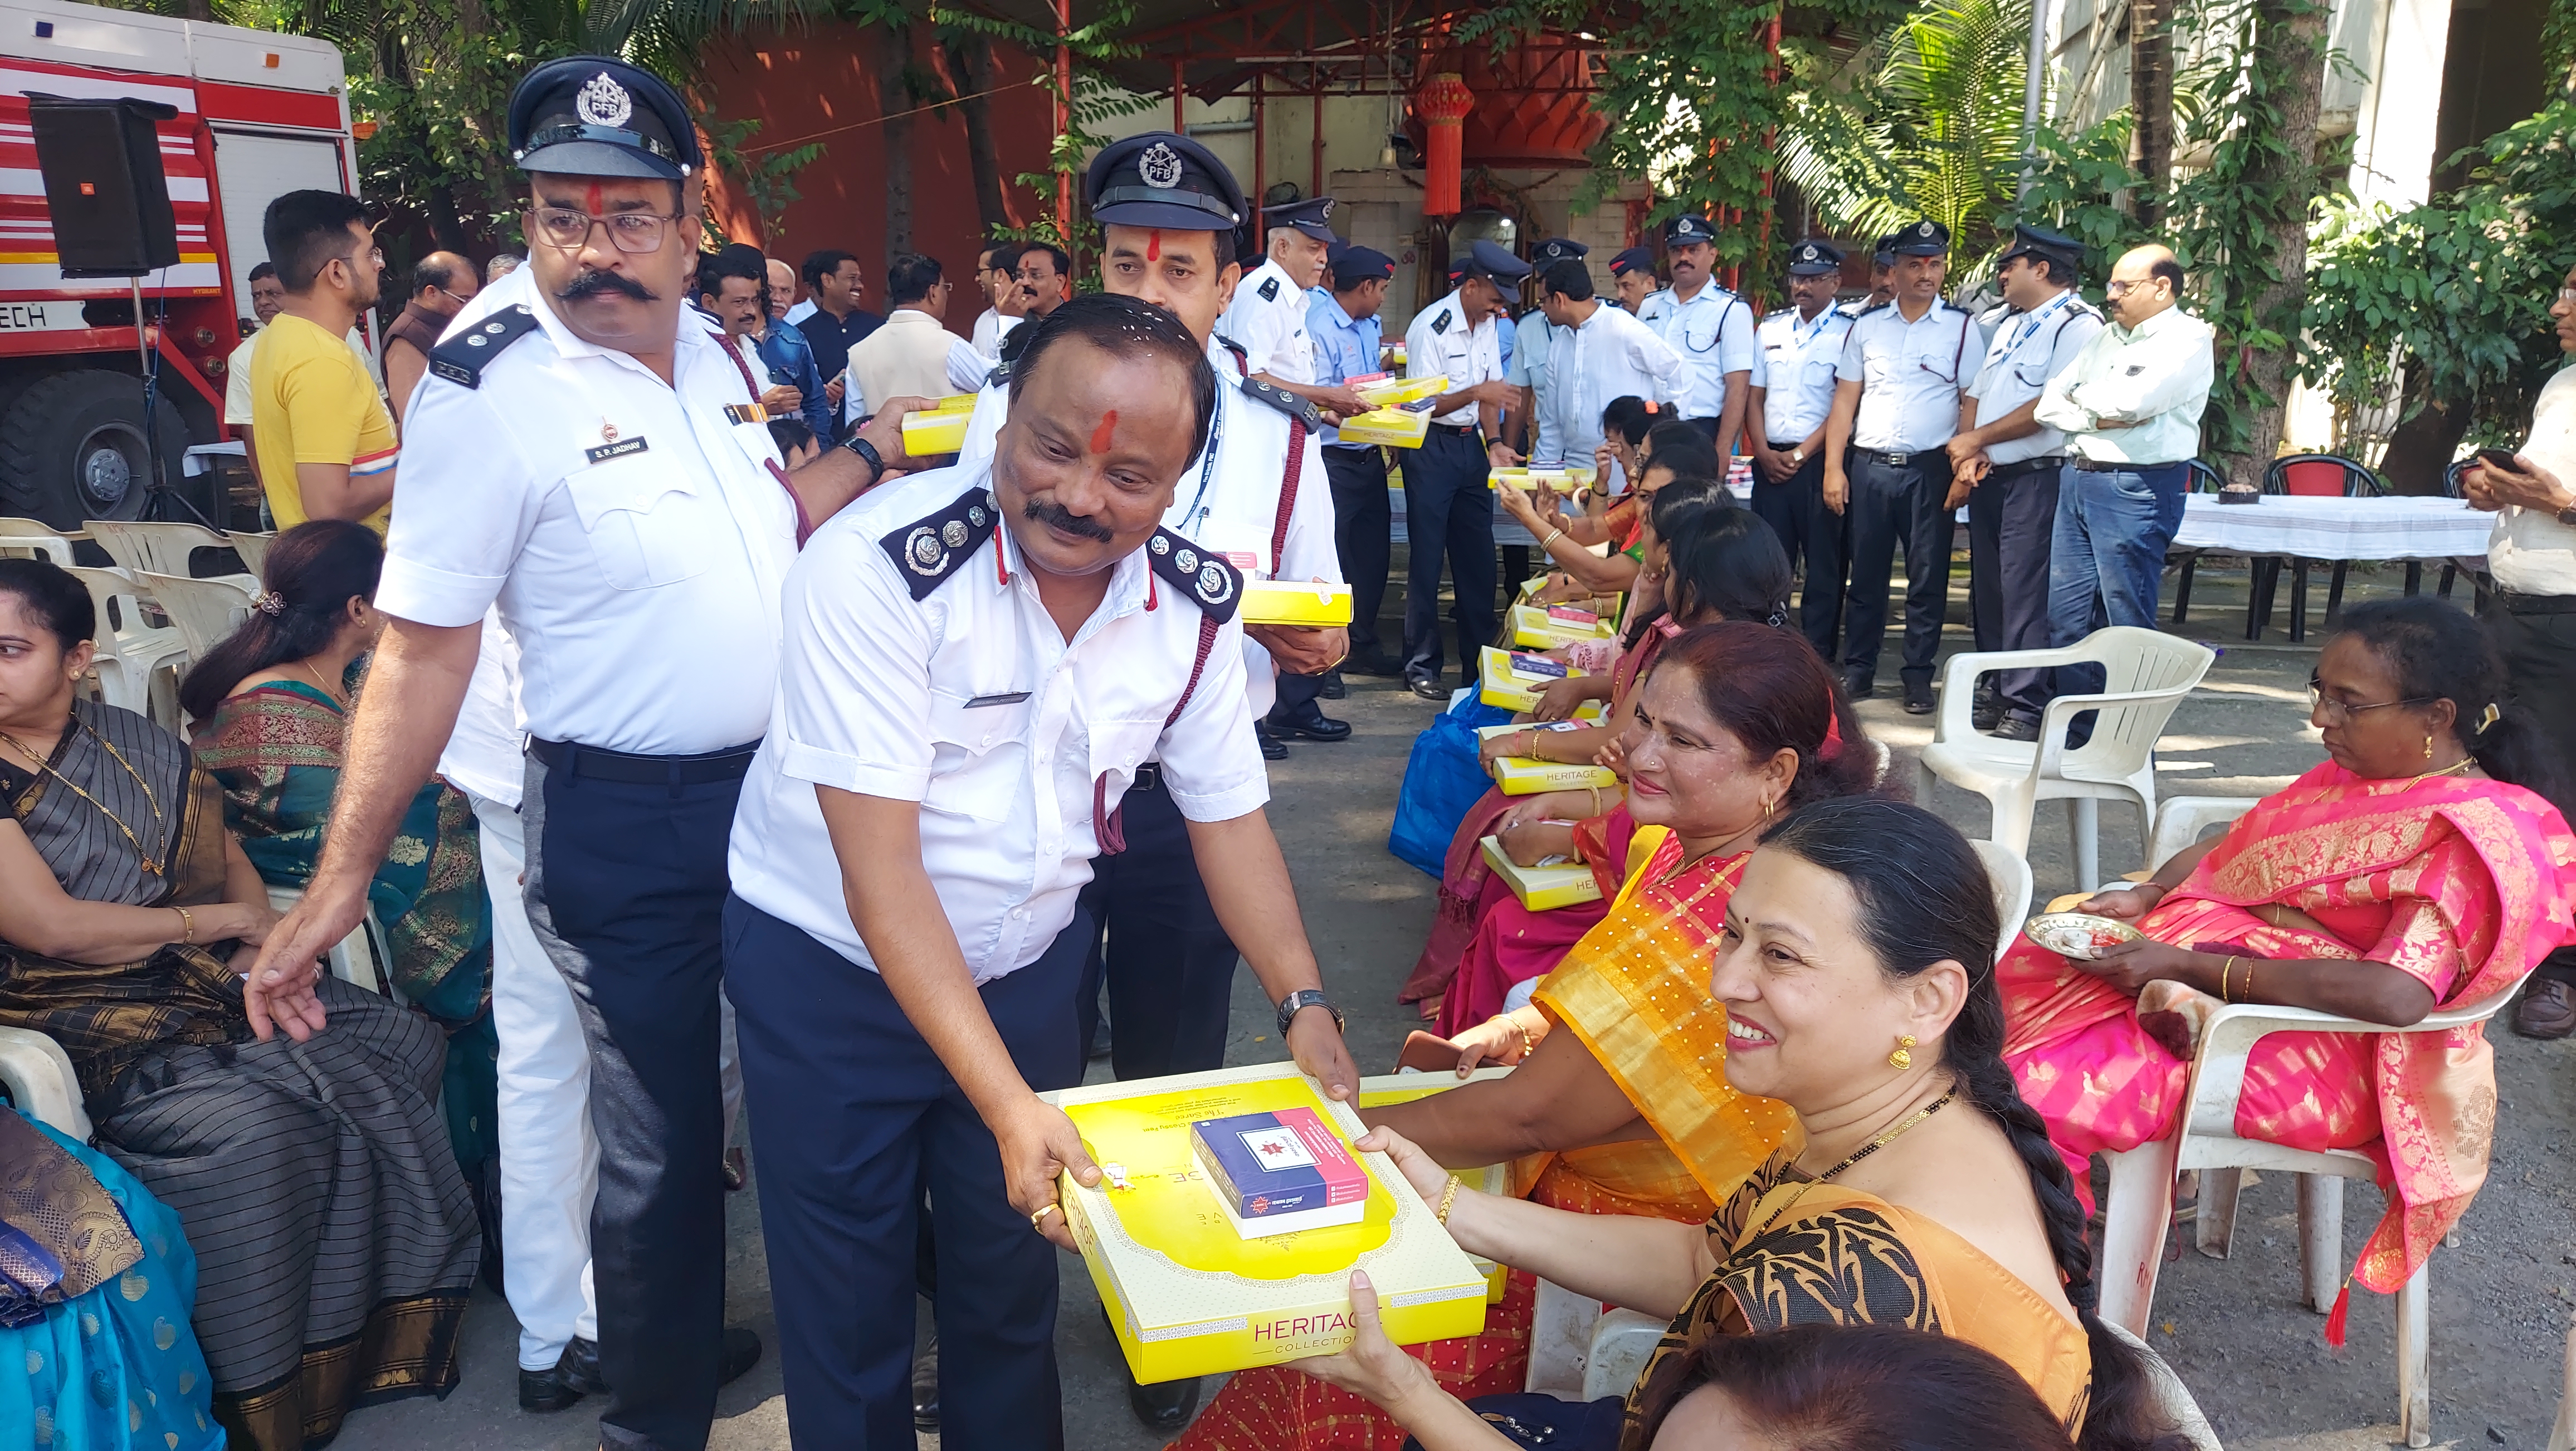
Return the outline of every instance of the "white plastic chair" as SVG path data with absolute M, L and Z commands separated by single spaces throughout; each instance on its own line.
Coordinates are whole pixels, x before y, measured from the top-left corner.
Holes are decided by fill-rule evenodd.
M 70 1059 L 60 1046 L 44 1033 L 22 1028 L 0 1026 L 0 1084 L 7 1088 L 11 1101 L 29 1115 L 73 1139 L 87 1143 L 93 1132 Z
M 67 568 L 74 563 L 70 540 L 56 527 L 38 520 L 0 516 L 0 555 L 45 558 Z
M 1537 1282 L 1532 1314 L 1529 1367 L 1524 1390 L 1584 1402 L 1628 1393 L 1670 1322 L 1629 1309 L 1604 1309 L 1601 1301 L 1577 1294 L 1541 1277 Z
M 136 574 L 146 572 L 184 577 L 190 576 L 190 557 L 197 548 L 239 549 L 236 538 L 192 523 L 130 521 L 91 521 L 87 527 L 92 536 L 120 567 Z
M 391 954 L 381 925 L 371 908 L 357 927 L 330 950 L 327 960 L 330 975 L 361 988 L 405 1002 L 401 993 L 392 986 L 388 966 Z M 266 888 L 271 908 L 281 913 L 289 912 L 300 900 L 303 888 L 270 884 Z
M 268 551 L 278 536 L 274 533 L 236 532 L 225 536 L 226 542 L 237 551 L 248 573 L 255 577 L 264 577 L 264 566 Z
M 202 659 L 246 617 L 252 608 L 253 594 L 230 579 L 197 579 L 147 571 L 135 577 L 185 640 L 192 659 Z
M 2029 914 L 2034 890 L 2033 873 L 2022 855 L 1991 841 L 1973 839 L 1970 843 L 1976 850 L 1988 873 L 1999 916 L 1998 958 L 2008 951 L 2019 936 Z
M 175 733 L 181 727 L 176 697 L 178 676 L 192 658 L 188 642 L 179 629 L 147 625 L 141 609 L 141 591 L 132 579 L 115 570 L 70 565 L 67 570 L 87 588 L 97 615 L 95 669 L 104 703 L 141 713 Z
M 2202 1171 L 2195 1235 L 2202 1252 L 2224 1259 L 2230 1250 L 2242 1169 L 2296 1175 L 2304 1297 L 2314 1311 L 2328 1312 L 2342 1282 L 2342 1189 L 2344 1178 L 2375 1179 L 2377 1166 L 2359 1150 L 2305 1151 L 2236 1136 L 2235 1122 L 2248 1055 L 2259 1038 L 2278 1031 L 2389 1033 L 2437 1032 L 2486 1021 L 2514 998 L 2520 979 L 2484 999 L 2435 1011 L 2408 1028 L 2376 1025 L 2309 1009 L 2259 1004 L 2222 1005 L 2206 1019 L 2192 1066 L 2180 1131 L 2167 1139 L 2109 1156 L 2110 1178 L 2102 1237 L 2102 1319 L 2143 1337 L 2149 1319 L 2178 1172 Z M 2397 1294 L 2400 1426 L 2410 1447 L 2429 1446 L 2428 1265 L 2420 1267 Z
M 2115 625 L 2064 649 L 1960 654 L 1947 662 L 1934 740 L 1920 753 L 1920 799 L 1929 802 L 1935 777 L 1986 796 L 1992 805 L 1991 840 L 2027 857 L 2035 804 L 2046 799 L 2068 799 L 2078 883 L 2099 881 L 2098 802 L 2104 798 L 2132 802 L 2138 809 L 2144 848 L 2155 809 L 2154 747 L 2172 713 L 2205 675 L 2216 655 L 2206 647 L 2152 630 Z M 2059 696 L 2047 705 L 2037 742 L 2014 742 L 1974 731 L 1971 721 L 1975 677 L 1989 671 L 2101 663 L 2108 676 L 2103 693 Z M 2100 712 L 2088 743 L 2070 750 L 2065 736 L 2074 716 L 2088 710 Z
M 2211 826 L 2234 822 L 2259 802 L 2257 797 L 2180 796 L 2167 798 L 2157 806 L 2149 856 L 2150 872 L 2198 842 Z

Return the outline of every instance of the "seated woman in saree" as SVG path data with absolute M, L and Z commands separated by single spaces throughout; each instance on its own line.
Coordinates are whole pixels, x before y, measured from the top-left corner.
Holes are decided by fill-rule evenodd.
M 196 1297 L 196 1264 L 177 1217 L 105 1154 L 10 1109 L 0 1108 L 0 1368 L 0 1426 L 11 1430 L 10 1444 L 62 1451 L 121 1451 L 125 1448 L 221 1451 L 226 1437 L 212 1415 L 210 1376 L 188 1320 Z
M 352 661 L 371 650 L 384 622 L 371 606 L 385 551 L 375 531 L 347 521 L 313 521 L 280 534 L 265 560 L 262 595 L 249 617 L 190 670 L 179 691 L 197 758 L 224 792 L 226 825 L 269 885 L 300 888 L 311 880 L 340 776 Z M 490 1013 L 491 907 L 482 879 L 479 838 L 470 803 L 462 792 L 435 778 L 416 795 L 370 888 L 370 902 L 391 952 L 390 977 L 397 994 L 448 1032 L 442 1101 L 454 1157 L 472 1185 L 497 1191 L 497 1046 Z
M 222 826 L 222 794 L 183 741 L 132 713 L 75 698 L 93 652 L 94 611 L 87 591 L 65 571 L 42 561 L 0 560 L 0 848 L 0 1024 L 47 1033 L 70 1055 L 100 1146 L 178 1217 L 200 1268 L 194 1325 L 214 1386 L 214 1411 L 236 1451 L 286 1451 L 333 1432 L 360 1401 L 447 1390 L 457 1382 L 456 1334 L 479 1257 L 474 1214 L 436 1107 L 445 1036 L 428 1018 L 328 977 L 320 985 L 331 1026 L 305 1042 L 253 1040 L 240 979 L 275 920 L 258 874 Z
M 1511 895 L 1493 876 L 1479 846 L 1482 836 L 1502 831 L 1505 819 L 1596 821 L 1587 846 L 1615 879 L 1625 874 L 1624 846 L 1605 846 L 1608 815 L 1618 806 L 1618 791 L 1551 792 L 1513 798 L 1490 786 L 1456 826 L 1445 859 L 1433 925 L 1420 956 L 1398 995 L 1398 1002 L 1424 1003 L 1423 1017 L 1437 1017 L 1441 998 L 1486 913 Z M 1676 616 L 1661 604 L 1660 586 L 1671 570 L 1669 550 L 1650 524 L 1648 546 L 1657 565 L 1657 604 L 1637 620 L 1621 641 L 1618 659 L 1606 672 L 1551 683 L 1532 718 L 1546 723 L 1565 720 L 1585 698 L 1605 700 L 1605 719 L 1620 719 L 1621 704 L 1667 640 L 1683 626 L 1716 617 L 1767 619 L 1773 580 L 1766 568 L 1750 592 L 1721 575 L 1695 613 Z M 1665 528 L 1680 529 L 1686 519 L 1705 512 L 1732 511 L 1732 503 L 1710 482 L 1692 479 L 1664 488 L 1657 516 Z M 1584 736 L 1583 755 L 1564 758 L 1590 761 L 1617 732 L 1589 728 L 1575 733 Z M 1540 750 L 1542 732 L 1514 732 L 1506 739 Z M 1575 935 L 1597 917 L 1599 908 L 1577 908 Z M 1480 761 L 1496 753 L 1491 746 L 1480 749 Z M 1699 613 L 1711 609 L 1730 611 L 1721 617 Z M 1580 696 L 1566 688 L 1585 687 Z
M 1552 495 L 1543 504 L 1526 491 L 1507 487 L 1496 491 L 1497 507 L 1540 541 L 1542 554 L 1555 572 L 1536 598 L 1543 604 L 1626 593 L 1634 588 L 1644 567 L 1642 529 L 1653 498 L 1664 485 L 1677 479 L 1702 478 L 1723 482 L 1723 464 L 1705 438 L 1689 425 L 1675 421 L 1649 430 L 1636 484 L 1600 516 L 1561 513 Z M 1613 548 L 1607 556 L 1593 554 L 1590 547 L 1606 542 Z
M 1801 1324 L 1759 1335 L 1707 1336 L 1639 1409 L 1640 1440 L 1652 1451 L 1791 1446 L 1903 1447 L 1910 1451 L 2072 1451 L 2068 1434 L 2033 1390 L 2003 1361 L 1974 1345 L 1948 1336 L 1894 1326 Z
M 2428 596 L 2355 605 L 2317 657 L 2310 715 L 2331 758 L 2255 806 L 2220 837 L 2181 852 L 2144 883 L 2087 899 L 2080 909 L 2132 922 L 2146 937 L 2076 962 L 2023 940 L 1999 967 L 2009 1024 L 2006 1057 L 2087 1199 L 2090 1155 L 2131 1149 L 2171 1136 L 2186 1093 L 2196 1015 L 2225 1001 L 2291 1005 L 2403 1028 L 2441 1006 L 2491 998 L 2523 977 L 2568 934 L 2576 845 L 2560 808 L 2562 779 L 2536 724 L 2506 699 L 2503 669 L 2485 631 L 2469 616 Z M 2400 1288 L 2464 1212 L 2485 1177 L 2497 1095 L 2490 1047 L 2475 1024 L 2434 1034 L 2271 1033 L 2253 1045 L 2234 1125 L 2239 1135 L 2305 1150 L 2362 1149 L 2381 1161 L 2390 1205 L 2364 1246 L 2351 1278 L 2384 1295 Z
M 1536 984 L 1606 914 L 1622 883 L 1638 864 L 1635 809 L 1615 790 L 1608 811 L 1588 810 L 1588 793 L 1562 792 L 1512 798 L 1493 829 L 1508 857 L 1525 866 L 1552 859 L 1579 860 L 1591 869 L 1603 893 L 1598 901 L 1532 912 L 1496 878 L 1489 876 L 1478 904 L 1477 928 L 1443 997 L 1437 1033 L 1454 1041 L 1482 1029 L 1481 1049 L 1459 1042 L 1470 1068 L 1476 1056 L 1516 1062 L 1505 1046 L 1535 1041 L 1495 1018 L 1525 1007 Z M 1656 536 L 1670 558 L 1665 580 L 1675 611 L 1642 627 L 1656 641 L 1635 651 L 1641 672 L 1658 658 L 1657 650 L 1687 627 L 1720 621 L 1756 622 L 1776 629 L 1788 620 L 1789 564 L 1771 528 L 1748 510 L 1717 502 L 1686 511 L 1663 508 L 1674 533 Z M 1624 766 L 1621 744 L 1629 719 L 1594 727 L 1513 732 L 1486 741 L 1488 755 L 1526 755 Z M 1636 675 L 1632 673 L 1628 692 L 1631 716 Z
M 1514 1160 L 1513 1188 L 1539 1204 L 1578 1214 L 1655 1216 L 1698 1225 L 1795 1131 L 1784 1105 L 1740 1094 L 1723 1079 L 1727 1015 L 1706 993 L 1707 962 L 1757 835 L 1785 811 L 1870 790 L 1872 751 L 1829 669 L 1797 631 L 1731 621 L 1688 630 L 1670 643 L 1640 692 L 1629 750 L 1642 833 L 1658 838 L 1610 911 L 1539 988 L 1539 1007 L 1572 1030 L 1542 1037 L 1534 1053 L 1508 1078 L 1458 1086 L 1413 1103 L 1361 1111 L 1364 1119 L 1419 1138 L 1431 1158 L 1462 1168 Z M 1359 1397 L 1277 1367 L 1236 1374 L 1178 1443 L 1179 1450 L 1398 1451 L 1404 1430 Z M 1445 1392 L 1471 1396 L 1519 1390 L 1527 1374 L 1534 1279 L 1514 1272 L 1479 1336 L 1412 1348 Z
M 2004 1019 L 1992 969 L 1998 917 L 1982 862 L 1955 829 L 1918 807 L 1867 797 L 1817 802 L 1779 819 L 1743 868 L 1704 992 L 1728 1018 L 1722 1073 L 1737 1093 L 1786 1105 L 1792 1137 L 1701 1226 L 1634 1216 L 1586 1216 L 1464 1189 L 1430 1154 L 1383 1126 L 1359 1142 L 1385 1151 L 1465 1250 L 1534 1272 L 1579 1294 L 1673 1319 L 1629 1396 L 1622 1447 L 1641 1451 L 1643 1408 L 1658 1403 L 1708 1340 L 1818 1323 L 1898 1326 L 1950 1335 L 1985 1349 L 2013 1368 L 2083 1451 L 2161 1451 L 2183 1443 L 2155 1414 L 2147 1364 L 2097 1318 L 2085 1224 L 2064 1164 L 2000 1057 Z M 1364 1275 L 1351 1277 L 1357 1335 L 1350 1351 L 1293 1363 L 1388 1410 L 1426 1451 L 1481 1451 L 1518 1445 L 1437 1384 L 1423 1364 L 1386 1340 Z M 1595 1451 L 1567 1436 L 1562 1451 Z

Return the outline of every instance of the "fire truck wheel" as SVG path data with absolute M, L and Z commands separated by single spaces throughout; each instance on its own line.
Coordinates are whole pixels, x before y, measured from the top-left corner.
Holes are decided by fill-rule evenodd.
M 140 382 L 132 375 L 87 368 L 38 379 L 21 392 L 0 423 L 0 512 L 76 528 L 84 519 L 133 519 L 145 501 L 147 467 Z M 181 461 L 189 441 L 178 411 L 166 397 L 157 401 L 151 460 L 189 502 L 206 509 L 209 476 L 185 479 Z

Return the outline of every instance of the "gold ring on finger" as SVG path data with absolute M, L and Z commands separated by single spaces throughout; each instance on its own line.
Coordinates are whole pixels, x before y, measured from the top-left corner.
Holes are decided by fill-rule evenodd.
M 1044 1221 L 1048 1215 L 1058 1212 L 1059 1204 L 1049 1203 L 1031 1214 L 1030 1218 L 1033 1228 L 1042 1230 Z

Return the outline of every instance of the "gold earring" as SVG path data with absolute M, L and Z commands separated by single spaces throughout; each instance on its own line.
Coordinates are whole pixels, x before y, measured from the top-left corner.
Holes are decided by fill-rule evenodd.
M 2429 733 L 2424 738 L 2423 753 L 2425 759 L 2430 760 L 2434 753 L 2434 739 Z
M 1763 803 L 1763 818 L 1767 821 L 1774 815 L 1775 803 L 1770 799 L 1766 798 Z
M 1899 1070 L 1910 1069 L 1912 1061 L 1910 1051 L 1918 1040 L 1912 1035 L 1906 1034 L 1899 1037 L 1899 1045 L 1888 1057 L 1889 1066 Z

